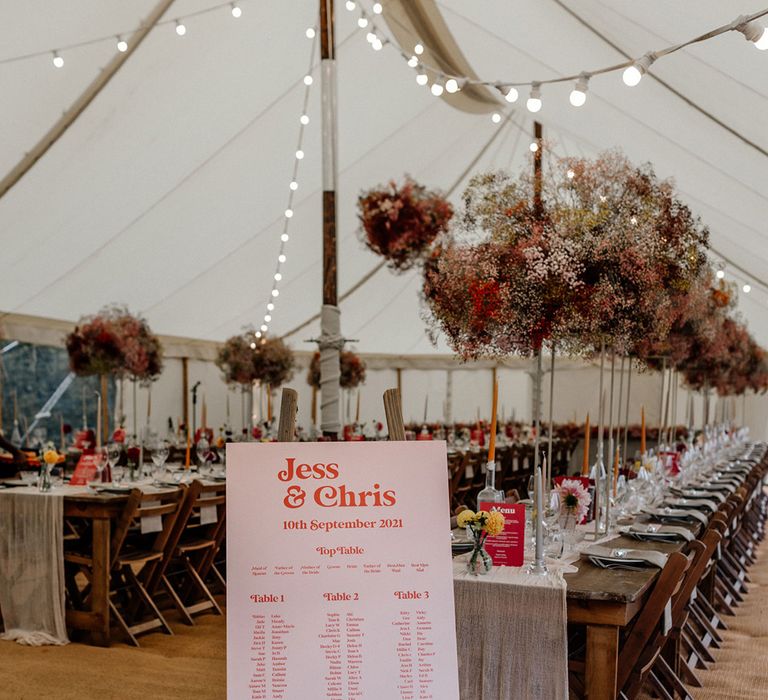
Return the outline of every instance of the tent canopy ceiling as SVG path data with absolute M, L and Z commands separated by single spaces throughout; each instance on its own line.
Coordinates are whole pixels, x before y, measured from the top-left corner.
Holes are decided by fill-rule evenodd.
M 263 319 L 272 283 L 288 199 L 305 90 L 302 79 L 311 63 L 316 80 L 310 90 L 305 131 L 283 275 L 269 332 L 285 334 L 319 310 L 321 231 L 320 94 L 317 58 L 304 30 L 316 22 L 317 1 L 241 0 L 242 18 L 234 20 L 227 5 L 198 15 L 216 0 L 176 0 L 164 19 L 186 18 L 187 34 L 178 38 L 172 21 L 157 26 L 73 126 L 0 201 L 0 311 L 72 320 L 114 301 L 144 314 L 158 333 L 219 341 Z M 734 32 L 660 60 L 651 70 L 689 101 L 649 78 L 631 90 L 614 74 L 592 78 L 586 105 L 578 110 L 568 104 L 569 83 L 545 88 L 539 118 L 555 154 L 591 156 L 608 148 L 621 147 L 634 162 L 651 161 L 661 177 L 674 177 L 683 197 L 711 228 L 713 249 L 759 278 L 767 262 L 768 150 L 768 58 Z M 509 108 L 510 120 L 496 126 L 487 115 L 461 112 L 417 85 L 413 73 L 391 47 L 372 52 L 354 14 L 337 1 L 340 159 L 339 290 L 344 292 L 380 262 L 358 242 L 355 202 L 360 190 L 408 173 L 431 187 L 455 188 L 451 198 L 458 203 L 468 165 L 499 128 L 504 130 L 472 170 L 526 167 L 532 122 L 521 102 Z M 724 5 L 714 1 L 646 2 L 583 0 L 567 4 L 585 22 L 580 22 L 556 1 L 533 2 L 438 0 L 437 5 L 471 68 L 484 79 L 526 81 L 593 69 L 623 60 L 591 27 L 632 56 L 688 38 L 760 8 L 741 0 Z M 0 177 L 11 169 L 115 54 L 114 39 L 60 52 L 66 63 L 57 71 L 49 54 L 12 62 L 5 59 L 123 33 L 137 26 L 155 5 L 154 0 L 82 0 L 14 3 L 0 1 L 0 91 L 6 108 L 0 112 Z M 433 348 L 423 329 L 416 272 L 397 276 L 382 269 L 342 304 L 342 329 L 361 351 L 409 354 L 449 352 L 444 342 Z M 751 278 L 752 294 L 740 294 L 739 308 L 759 341 L 768 345 L 768 289 Z M 320 331 L 311 323 L 290 339 L 298 347 Z M 739 139 L 703 113 L 708 113 L 744 137 Z M 729 265 L 733 278 L 743 283 L 748 277 Z

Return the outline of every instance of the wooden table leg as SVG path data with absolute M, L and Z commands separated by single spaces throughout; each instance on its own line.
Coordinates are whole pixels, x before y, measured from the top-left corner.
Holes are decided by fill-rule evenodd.
M 92 641 L 95 645 L 104 646 L 110 646 L 109 580 L 110 570 L 110 529 L 111 523 L 109 518 L 93 519 L 93 541 L 92 545 L 93 567 L 93 576 L 91 594 L 91 611 L 97 621 L 91 632 Z
M 588 625 L 586 629 L 586 696 L 591 700 L 615 700 L 617 693 L 618 641 L 619 641 L 618 626 Z

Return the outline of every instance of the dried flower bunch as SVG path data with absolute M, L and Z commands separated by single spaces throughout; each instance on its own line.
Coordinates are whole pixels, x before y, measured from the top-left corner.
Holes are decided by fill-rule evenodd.
M 447 230 L 453 214 L 452 206 L 441 194 L 427 189 L 406 176 L 404 184 L 400 187 L 393 180 L 387 187 L 379 186 L 362 194 L 358 200 L 358 208 L 361 225 L 361 238 L 368 248 L 387 259 L 389 268 L 398 271 L 407 270 L 424 259 L 436 238 Z
M 248 386 L 257 380 L 276 388 L 291 379 L 295 363 L 293 352 L 280 338 L 263 338 L 259 341 L 252 340 L 253 333 L 231 336 L 221 347 L 215 363 L 223 373 L 225 382 Z
M 445 332 L 454 349 L 464 357 L 536 352 L 545 340 L 553 340 L 569 351 L 588 351 L 603 344 L 627 352 L 653 329 L 662 337 L 669 331 L 676 311 L 674 295 L 688 293 L 706 265 L 707 231 L 675 196 L 671 183 L 658 180 L 649 166 L 638 168 L 614 151 L 593 160 L 567 158 L 554 161 L 542 183 L 542 211 L 535 210 L 533 178 L 526 174 L 515 179 L 500 171 L 475 176 L 465 192 L 459 237 L 442 242 L 425 265 L 424 292 L 432 328 Z
M 351 389 L 356 387 L 365 382 L 366 372 L 366 366 L 364 362 L 358 355 L 351 351 L 342 351 L 340 354 L 340 386 L 344 389 Z M 316 389 L 320 389 L 320 353 L 316 352 L 313 356 L 308 370 L 307 379 L 308 384 Z
M 113 305 L 104 308 L 96 315 L 81 318 L 74 330 L 68 335 L 65 342 L 72 371 L 79 375 L 101 375 L 114 374 L 145 382 L 152 381 L 161 374 L 163 363 L 163 350 L 158 337 L 152 333 L 146 320 L 129 312 L 125 306 Z

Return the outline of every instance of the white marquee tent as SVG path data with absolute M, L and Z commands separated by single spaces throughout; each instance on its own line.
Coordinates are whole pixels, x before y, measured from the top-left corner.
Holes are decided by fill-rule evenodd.
M 159 334 L 216 342 L 262 320 L 273 282 L 294 165 L 299 165 L 286 257 L 269 333 L 284 334 L 302 325 L 319 310 L 321 225 L 320 98 L 317 46 L 304 32 L 318 20 L 316 0 L 238 0 L 241 18 L 214 0 L 175 0 L 159 23 L 71 127 L 0 201 L 0 308 L 7 335 L 22 336 L 46 325 L 28 316 L 70 322 L 111 302 L 120 302 L 145 315 Z M 559 155 L 590 155 L 619 146 L 635 162 L 651 161 L 661 177 L 674 177 L 682 196 L 710 227 L 714 261 L 725 260 L 729 278 L 752 285 L 751 294 L 740 293 L 739 308 L 758 341 L 768 345 L 768 286 L 761 280 L 766 262 L 768 191 L 768 52 L 758 51 L 735 31 L 660 59 L 637 88 L 627 88 L 617 72 L 592 78 L 585 107 L 571 108 L 567 98 L 573 84 L 545 86 L 540 120 L 552 150 Z M 355 201 L 360 190 L 408 173 L 427 185 L 448 190 L 457 204 L 469 169 L 526 167 L 533 122 L 523 102 L 509 105 L 499 96 L 500 124 L 485 113 L 462 112 L 415 83 L 414 72 L 391 45 L 374 52 L 357 22 L 361 5 L 371 15 L 369 0 L 348 11 L 337 1 L 340 161 L 339 290 L 347 291 L 380 263 L 357 239 Z M 471 68 L 484 79 L 525 82 L 599 68 L 625 60 L 617 48 L 634 57 L 702 33 L 762 8 L 750 2 L 589 0 L 576 1 L 438 0 L 436 6 Z M 0 0 L 0 178 L 12 169 L 115 55 L 116 35 L 129 36 L 156 5 L 156 0 L 69 0 L 65 2 Z M 432 347 L 420 316 L 418 275 L 379 271 L 342 302 L 342 329 L 360 351 L 411 356 L 450 352 L 445 343 Z M 320 332 L 315 321 L 289 337 L 295 348 Z M 308 98 L 301 162 L 295 159 L 305 92 Z M 378 18 L 381 36 L 402 38 L 403 30 Z M 306 89 L 303 79 L 310 64 L 315 83 Z M 187 26 L 182 38 L 174 30 L 177 17 Z M 54 49 L 65 62 L 60 69 L 51 64 Z M 389 0 L 383 17 L 400 1 Z

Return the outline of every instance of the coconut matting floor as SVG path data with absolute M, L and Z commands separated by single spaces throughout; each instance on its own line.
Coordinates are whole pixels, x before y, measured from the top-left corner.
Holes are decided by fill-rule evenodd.
M 59 647 L 24 647 L 13 642 L 0 642 L 0 699 L 5 700 L 163 700 L 224 700 L 226 684 L 226 625 L 224 616 L 202 615 L 194 627 L 172 622 L 174 637 L 156 633 L 140 637 L 140 650 L 117 642 L 107 649 L 75 644 Z M 761 548 L 755 565 L 750 572 L 750 592 L 734 617 L 724 618 L 729 627 L 724 633 L 724 647 L 713 652 L 717 660 L 710 670 L 697 672 L 705 687 L 691 690 L 696 700 L 766 700 L 768 696 L 768 540 Z

